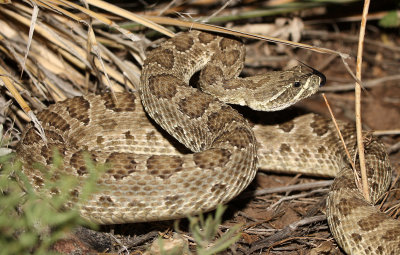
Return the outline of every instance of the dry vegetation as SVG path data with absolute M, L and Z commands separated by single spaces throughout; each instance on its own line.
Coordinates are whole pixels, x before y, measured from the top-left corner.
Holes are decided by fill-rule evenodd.
M 0 150 L 0 154 L 15 146 L 24 127 L 34 117 L 34 113 L 52 103 L 90 92 L 134 90 L 138 83 L 146 48 L 154 45 L 179 31 L 195 28 L 224 32 L 235 31 L 246 32 L 247 57 L 244 76 L 271 70 L 280 70 L 296 64 L 298 59 L 324 72 L 328 79 L 327 85 L 323 88 L 337 118 L 354 121 L 354 81 L 340 56 L 351 55 L 345 61 L 355 73 L 357 49 L 363 3 L 358 1 L 259 1 L 255 0 L 233 1 L 202 0 L 184 1 L 114 1 L 112 5 L 96 0 L 82 3 L 66 1 L 33 1 L 26 2 L 21 1 L 0 5 L 0 122 L 4 131 Z M 341 254 L 330 234 L 324 215 L 324 198 L 331 182 L 326 179 L 259 172 L 253 184 L 239 197 L 230 203 L 219 230 L 219 235 L 239 222 L 242 238 L 225 252 L 232 254 L 257 254 L 261 251 L 271 254 Z M 393 187 L 382 207 L 396 218 L 398 211 L 396 204 L 400 194 L 397 190 L 400 161 L 400 47 L 399 27 L 400 20 L 395 1 L 387 1 L 383 4 L 374 3 L 369 9 L 369 22 L 366 27 L 362 68 L 362 80 L 364 88 L 361 101 L 364 130 L 374 130 L 387 146 L 394 171 Z M 173 223 L 167 222 L 148 224 L 129 224 L 118 226 L 104 226 L 98 232 L 81 227 L 53 246 L 54 250 L 64 253 L 82 254 L 93 252 L 140 254 L 160 235 L 167 239 L 175 240 L 181 238 L 194 250 L 193 238 L 188 232 L 187 221 L 181 221 L 181 237 L 174 236 Z M 311 111 L 330 116 L 321 95 L 317 96 L 279 114 L 289 116 Z M 267 43 L 268 38 L 282 43 Z M 244 109 L 248 115 L 255 114 Z M 265 36 L 255 38 L 253 34 Z

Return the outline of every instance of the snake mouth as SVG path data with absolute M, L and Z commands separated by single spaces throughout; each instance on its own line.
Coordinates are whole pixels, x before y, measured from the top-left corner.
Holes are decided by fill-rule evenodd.
M 311 67 L 308 68 L 311 68 L 313 70 L 313 74 L 314 74 L 320 77 L 321 80 L 319 86 L 320 87 L 324 86 L 326 83 L 326 76 L 324 74 L 317 70 Z
M 323 73 L 312 67 L 299 60 L 296 61 L 300 62 L 303 65 L 311 69 L 313 74 L 317 75 L 321 80 L 319 86 L 320 87 L 324 86 L 326 84 L 326 80 L 327 80 L 325 75 Z

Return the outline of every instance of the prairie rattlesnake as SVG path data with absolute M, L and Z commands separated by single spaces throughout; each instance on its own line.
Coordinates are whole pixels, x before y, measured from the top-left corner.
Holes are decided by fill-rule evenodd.
M 143 68 L 139 93 L 127 93 L 117 94 L 117 101 L 113 100 L 110 94 L 94 95 L 73 98 L 56 104 L 38 114 L 49 142 L 46 146 L 30 125 L 27 129 L 16 150 L 24 164 L 24 170 L 35 188 L 40 188 L 42 181 L 42 173 L 32 168 L 32 162 L 39 162 L 45 165 L 51 164 L 52 149 L 56 147 L 64 157 L 64 172 L 83 180 L 88 175 L 81 155 L 87 150 L 97 163 L 112 162 L 112 167 L 98 180 L 101 190 L 80 208 L 82 216 L 96 222 L 106 224 L 171 219 L 211 210 L 219 203 L 226 203 L 241 192 L 254 178 L 257 168 L 257 148 L 259 153 L 259 166 L 264 168 L 324 175 L 338 175 L 328 199 L 328 221 L 336 239 L 346 252 L 354 254 L 387 254 L 399 248 L 400 229 L 397 221 L 388 218 L 364 201 L 355 186 L 352 174 L 348 167 L 335 131 L 329 121 L 313 115 L 304 116 L 285 124 L 271 127 L 255 126 L 253 131 L 240 114 L 214 97 L 187 85 L 192 74 L 201 68 L 200 85 L 207 92 L 216 94 L 229 103 L 247 104 L 256 109 L 275 110 L 284 108 L 316 92 L 321 81 L 319 76 L 298 67 L 291 70 L 238 80 L 234 79 L 242 69 L 244 54 L 241 44 L 233 40 L 195 31 L 176 36 L 150 52 Z M 391 170 L 383 145 L 372 139 L 367 145 L 369 164 L 370 184 L 373 201 L 377 200 L 389 185 Z M 188 153 L 171 146 L 170 142 L 148 119 L 142 108 L 141 102 L 149 115 L 167 132 L 194 153 Z M 356 155 L 352 125 L 343 124 L 344 136 L 352 154 Z M 79 197 L 79 189 L 72 192 Z M 255 137 L 261 143 L 259 149 Z M 223 95 L 218 93 L 222 90 L 226 91 Z

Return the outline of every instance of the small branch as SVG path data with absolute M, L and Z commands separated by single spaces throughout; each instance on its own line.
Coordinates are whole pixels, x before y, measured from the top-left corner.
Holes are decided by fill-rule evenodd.
M 233 2 L 232 0 L 228 0 L 227 2 L 216 11 L 209 16 L 202 20 L 202 22 L 207 23 L 205 22 L 209 22 L 209 20 L 215 17 L 223 10 L 227 8 L 227 6 L 229 6 Z
M 393 145 L 388 148 L 388 152 L 389 154 L 394 153 L 400 150 L 400 142 L 397 143 Z
M 355 93 L 355 107 L 356 123 L 357 139 L 358 151 L 360 164 L 362 187 L 362 192 L 366 201 L 370 202 L 369 190 L 368 189 L 367 174 L 365 164 L 365 160 L 363 138 L 362 130 L 361 111 L 361 84 L 358 82 L 356 82 Z M 364 5 L 360 29 L 358 49 L 357 56 L 357 60 L 356 75 L 358 80 L 361 80 L 362 56 L 363 52 L 363 45 L 365 34 L 365 30 L 370 0 L 365 0 Z
M 400 133 L 400 129 L 394 129 L 390 130 L 375 130 L 371 133 L 376 136 L 391 135 L 399 135 Z
M 276 202 L 268 207 L 267 210 L 271 210 L 274 208 L 275 208 L 283 202 L 285 201 L 297 199 L 312 196 L 310 195 L 321 193 L 326 193 L 330 190 L 326 188 L 324 189 L 318 189 L 310 191 L 311 192 L 297 194 L 290 196 L 285 196 L 281 198 Z
M 246 253 L 248 254 L 252 254 L 256 251 L 270 246 L 277 242 L 290 237 L 293 237 L 294 233 L 299 230 L 299 226 L 300 227 L 318 222 L 325 221 L 327 216 L 323 215 L 317 215 L 319 216 L 315 216 L 307 218 L 302 219 L 287 226 L 273 235 L 268 237 L 264 239 L 259 240 L 253 243 L 250 248 Z M 300 239 L 301 237 L 297 238 Z
M 324 93 L 322 95 L 324 99 L 329 112 L 331 116 L 331 118 L 334 124 L 340 138 L 344 148 L 349 161 L 352 166 L 353 170 L 355 171 L 356 169 L 352 158 L 348 150 L 342 135 L 338 125 L 335 117 L 332 111 L 328 101 Z
M 235 199 L 244 199 L 250 197 L 259 196 L 268 194 L 277 193 L 296 191 L 301 191 L 305 190 L 314 189 L 330 186 L 333 182 L 332 180 L 327 180 L 329 181 L 320 181 L 308 183 L 292 185 L 288 186 L 263 189 L 255 191 L 251 191 L 243 193 L 237 198 Z
M 400 80 L 400 75 L 390 75 L 392 76 L 387 76 L 375 79 L 372 79 L 367 81 L 363 81 L 363 84 L 364 88 L 369 88 L 381 85 L 385 82 L 390 81 L 396 80 Z M 350 91 L 354 90 L 354 83 L 349 83 L 347 84 L 333 85 L 328 87 L 324 87 L 320 88 L 320 91 L 326 92 L 341 91 Z

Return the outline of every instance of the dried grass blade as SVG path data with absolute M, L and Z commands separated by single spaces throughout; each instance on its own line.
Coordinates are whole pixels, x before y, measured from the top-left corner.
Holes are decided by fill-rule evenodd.
M 364 146 L 362 130 L 361 111 L 361 85 L 356 81 L 355 94 L 356 99 L 355 104 L 356 126 L 357 138 L 358 152 L 360 164 L 361 177 L 362 185 L 362 192 L 366 201 L 370 202 L 369 190 L 367 177 L 367 173 L 365 161 Z M 365 29 L 367 20 L 367 16 L 369 8 L 370 0 L 365 0 L 364 5 L 360 29 L 357 57 L 356 76 L 360 81 L 361 79 L 362 56 L 363 52 L 363 45 L 365 33 Z
M 140 16 L 111 4 L 100 0 L 86 0 L 89 4 L 108 11 L 115 14 L 130 20 L 138 23 L 155 30 L 168 36 L 172 37 L 175 35 L 171 31 L 149 20 L 144 17 Z
M 32 1 L 33 7 L 30 25 L 29 28 L 29 32 L 27 45 L 22 66 L 21 71 L 21 78 L 25 67 L 26 62 L 29 52 L 30 46 L 32 42 L 33 33 L 34 31 L 37 18 L 39 11 L 39 9 L 36 3 Z
M 67 10 L 63 9 L 57 5 L 67 6 L 68 5 L 66 5 L 59 1 L 54 0 L 53 2 L 57 4 L 58 5 L 53 4 L 49 2 L 51 1 L 39 1 L 43 7 L 50 9 L 55 12 L 60 13 L 70 18 L 79 22 L 84 23 L 85 21 L 80 17 L 72 13 Z
M 145 18 L 152 21 L 160 24 L 180 26 L 214 32 L 219 32 L 232 35 L 254 39 L 262 40 L 276 43 L 280 43 L 291 46 L 296 47 L 302 48 L 309 49 L 313 51 L 321 53 L 336 54 L 343 58 L 348 58 L 349 55 L 340 52 L 325 48 L 299 43 L 289 41 L 277 38 L 271 37 L 234 30 L 214 25 L 209 24 L 205 24 L 192 21 L 187 21 L 164 17 L 150 16 L 142 16 Z

